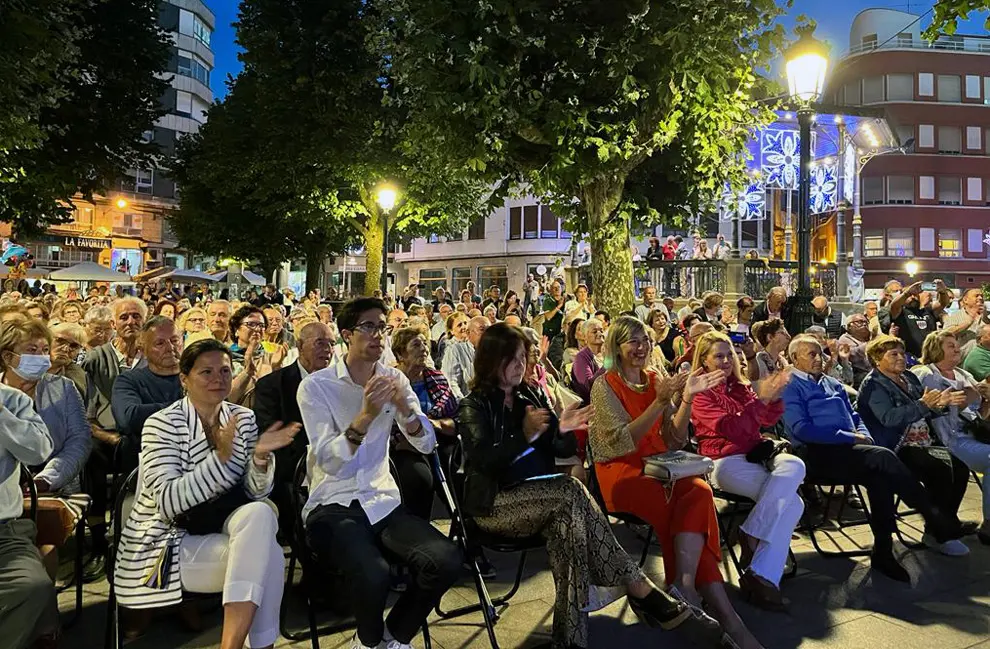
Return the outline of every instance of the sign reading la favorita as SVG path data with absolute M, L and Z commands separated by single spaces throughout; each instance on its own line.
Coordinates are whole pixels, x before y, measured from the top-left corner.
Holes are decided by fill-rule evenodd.
M 66 236 L 64 239 L 63 245 L 67 247 L 73 247 L 97 249 L 108 249 L 112 248 L 112 240 L 99 238 L 77 237 Z

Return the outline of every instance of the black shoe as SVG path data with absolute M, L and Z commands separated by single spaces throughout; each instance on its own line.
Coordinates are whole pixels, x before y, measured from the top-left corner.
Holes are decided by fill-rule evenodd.
M 493 579 L 497 577 L 497 572 L 494 566 L 483 556 L 477 559 L 477 563 L 481 576 L 486 579 Z
M 719 623 L 702 610 L 677 597 L 677 589 L 671 589 L 671 595 L 663 591 L 655 590 L 642 600 L 631 596 L 627 598 L 634 613 L 644 624 L 653 627 L 658 627 L 664 630 L 679 628 L 684 631 L 696 646 L 714 646 L 721 640 L 723 633 Z
M 910 583 L 910 575 L 906 569 L 898 562 L 891 552 L 882 551 L 878 553 L 875 551 L 871 557 L 871 568 L 880 573 L 893 580 L 905 583 Z
M 968 536 L 972 535 L 977 534 L 980 529 L 980 524 L 975 521 L 960 521 L 959 532 L 962 536 Z
M 105 577 L 106 569 L 106 562 L 104 554 L 97 553 L 92 555 L 83 568 L 83 582 L 88 584 L 96 582 Z
M 405 593 L 408 589 L 408 575 L 404 569 L 400 566 L 392 565 L 390 568 L 390 591 L 397 593 Z

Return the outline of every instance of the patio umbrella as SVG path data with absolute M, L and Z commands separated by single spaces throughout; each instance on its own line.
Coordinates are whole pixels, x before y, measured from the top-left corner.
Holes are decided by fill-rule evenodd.
M 68 268 L 57 270 L 50 273 L 50 279 L 60 281 L 74 281 L 130 283 L 132 279 L 130 275 L 116 271 L 96 263 L 87 261 Z
M 5 263 L 13 257 L 22 257 L 30 253 L 25 247 L 15 244 L 11 244 L 5 249 L 0 257 L 0 263 Z
M 156 281 L 159 280 L 170 279 L 181 282 L 199 282 L 214 283 L 218 281 L 215 276 L 204 272 L 193 270 L 177 270 L 173 269 L 172 271 L 156 277 Z
M 267 283 L 263 277 L 249 271 L 242 271 L 241 274 L 248 283 L 257 286 L 263 286 Z M 226 280 L 228 271 L 221 271 L 211 275 L 216 282 L 222 282 Z

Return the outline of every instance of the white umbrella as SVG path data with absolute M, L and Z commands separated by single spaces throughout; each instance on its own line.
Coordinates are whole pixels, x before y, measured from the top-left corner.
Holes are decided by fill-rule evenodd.
M 266 284 L 265 278 L 249 271 L 242 271 L 241 274 L 244 279 L 249 283 L 256 286 L 265 286 Z M 220 271 L 220 272 L 210 275 L 216 282 L 222 282 L 226 279 L 228 271 Z
M 218 281 L 216 276 L 203 272 L 189 269 L 191 270 L 174 270 L 158 276 L 153 279 L 156 281 L 171 279 L 176 281 L 189 282 L 204 282 L 213 283 Z
M 58 281 L 118 282 L 132 282 L 131 276 L 125 273 L 118 272 L 94 262 L 83 262 L 74 266 L 54 271 L 49 274 L 50 279 Z

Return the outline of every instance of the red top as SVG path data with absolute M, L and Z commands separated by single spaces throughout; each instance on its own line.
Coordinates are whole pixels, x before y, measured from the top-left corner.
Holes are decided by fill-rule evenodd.
M 694 427 L 700 453 L 713 459 L 750 452 L 762 439 L 760 428 L 775 425 L 783 414 L 784 406 L 781 399 L 765 405 L 749 385 L 743 384 L 732 378 L 728 382 L 693 396 L 691 420 Z

